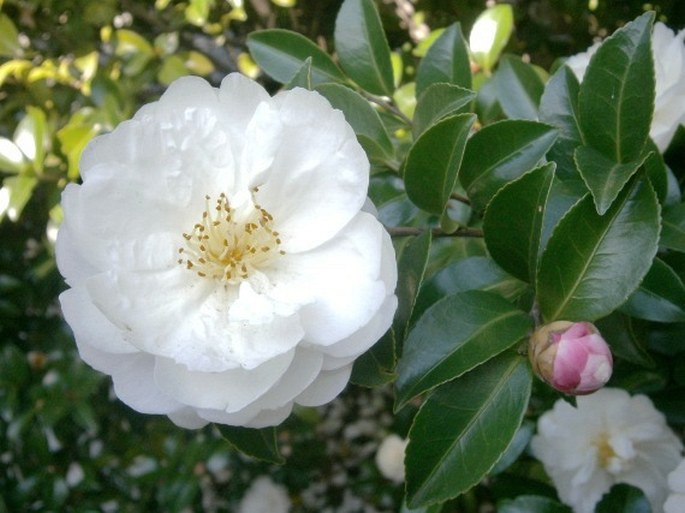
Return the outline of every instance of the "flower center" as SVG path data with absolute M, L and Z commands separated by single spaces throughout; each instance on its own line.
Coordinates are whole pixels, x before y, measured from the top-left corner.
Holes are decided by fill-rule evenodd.
M 206 195 L 206 205 L 200 222 L 196 223 L 189 233 L 182 233 L 186 244 L 178 249 L 179 256 L 178 263 L 200 276 L 209 278 L 233 285 L 249 277 L 255 270 L 267 266 L 276 256 L 286 254 L 279 247 L 281 243 L 278 232 L 273 229 L 273 217 L 267 210 L 256 204 L 250 207 L 241 208 L 238 213 L 231 205 L 227 196 L 222 192 L 213 207 L 210 205 L 211 197 Z
M 597 460 L 599 465 L 604 469 L 611 474 L 617 474 L 624 471 L 631 466 L 632 457 L 630 453 L 632 452 L 632 446 L 630 449 L 624 448 L 624 451 L 617 452 L 611 442 L 609 433 L 601 433 L 594 442 L 597 449 Z M 619 454 L 627 450 L 627 454 Z

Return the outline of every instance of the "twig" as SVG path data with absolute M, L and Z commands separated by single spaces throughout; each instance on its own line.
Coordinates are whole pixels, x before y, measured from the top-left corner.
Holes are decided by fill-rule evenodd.
M 478 228 L 460 227 L 455 232 L 449 233 L 445 232 L 439 228 L 434 228 L 430 229 L 434 237 L 465 237 L 482 238 L 483 234 L 482 230 Z M 403 226 L 399 227 L 386 227 L 387 232 L 393 237 L 418 236 L 428 230 L 424 228 Z

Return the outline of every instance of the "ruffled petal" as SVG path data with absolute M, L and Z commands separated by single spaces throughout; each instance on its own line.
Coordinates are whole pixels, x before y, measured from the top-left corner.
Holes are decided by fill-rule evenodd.
M 348 366 L 333 370 L 321 372 L 314 382 L 295 398 L 295 402 L 303 406 L 319 406 L 331 401 L 341 393 L 347 384 L 352 371 L 352 364 Z

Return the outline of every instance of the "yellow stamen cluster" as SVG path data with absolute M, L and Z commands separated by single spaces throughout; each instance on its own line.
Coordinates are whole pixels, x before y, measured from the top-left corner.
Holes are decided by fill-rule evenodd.
M 275 256 L 286 254 L 280 248 L 281 240 L 277 231 L 273 230 L 273 216 L 258 204 L 239 213 L 231 206 L 227 195 L 221 193 L 214 206 L 210 207 L 210 196 L 206 196 L 206 205 L 201 221 L 195 224 L 189 233 L 183 233 L 186 244 L 178 249 L 179 256 L 178 263 L 200 276 L 214 279 L 230 284 L 236 284 L 249 277 L 254 270 L 268 265 Z

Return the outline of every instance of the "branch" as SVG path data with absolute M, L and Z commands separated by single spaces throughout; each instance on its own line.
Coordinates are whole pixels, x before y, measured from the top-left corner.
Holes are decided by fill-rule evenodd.
M 460 227 L 455 232 L 449 233 L 445 232 L 439 228 L 430 229 L 434 237 L 465 237 L 482 238 L 483 234 L 482 230 L 478 228 Z M 399 227 L 390 227 L 386 226 L 385 228 L 392 237 L 418 236 L 428 230 L 424 228 L 403 226 Z

